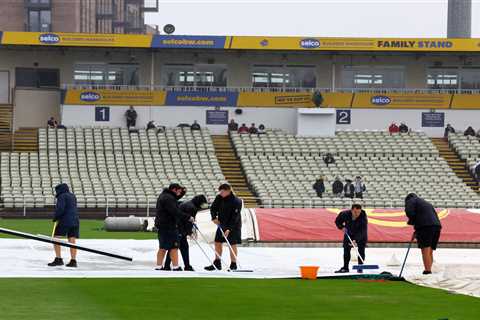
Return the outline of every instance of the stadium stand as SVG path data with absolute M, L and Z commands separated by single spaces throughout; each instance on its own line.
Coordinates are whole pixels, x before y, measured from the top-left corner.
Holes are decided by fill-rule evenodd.
M 39 151 L 28 153 L 1 153 L 1 196 L 5 208 L 40 207 L 54 205 L 53 187 L 60 182 L 69 183 L 77 197 L 80 208 L 104 208 L 108 206 L 114 208 L 138 208 L 155 207 L 157 197 L 161 190 L 172 181 L 180 182 L 187 187 L 187 197 L 202 193 L 211 198 L 215 196 L 217 186 L 225 180 L 215 154 L 209 130 L 194 131 L 179 128 L 168 129 L 163 133 L 141 130 L 136 133 L 129 133 L 128 129 L 92 128 L 69 128 L 64 130 L 46 129 L 39 129 Z
M 480 141 L 478 137 L 470 136 L 466 136 L 462 133 L 451 133 L 448 137 L 449 143 L 452 149 L 454 149 L 457 154 L 462 160 L 466 161 L 466 165 L 468 169 L 473 174 L 471 169 L 473 165 L 480 161 Z
M 265 206 L 282 207 L 339 207 L 350 206 L 352 199 L 336 198 L 331 194 L 331 185 L 337 175 L 343 180 L 347 178 L 352 179 L 358 175 L 362 176 L 367 185 L 367 192 L 362 200 L 354 199 L 369 207 L 383 208 L 388 207 L 403 207 L 405 194 L 415 192 L 432 201 L 437 207 L 470 207 L 478 204 L 479 196 L 459 178 L 455 174 L 426 135 L 419 132 L 391 135 L 387 132 L 379 131 L 339 131 L 335 137 L 318 138 L 296 137 L 279 130 L 270 130 L 265 135 L 230 134 L 237 153 L 240 157 L 243 169 L 252 188 Z M 323 198 L 317 197 L 312 185 L 319 176 L 325 176 L 327 191 Z M 323 161 L 323 155 L 328 152 L 334 154 L 336 162 L 327 167 Z

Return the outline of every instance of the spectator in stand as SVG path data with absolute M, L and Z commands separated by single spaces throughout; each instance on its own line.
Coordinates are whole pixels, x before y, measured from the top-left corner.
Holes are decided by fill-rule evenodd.
M 228 130 L 231 131 L 238 131 L 239 125 L 238 127 L 238 123 L 235 122 L 232 118 L 228 125 Z
M 363 194 L 366 190 L 366 187 L 362 180 L 363 179 L 359 176 L 357 176 L 355 182 L 354 186 L 355 198 L 358 198 L 363 199 Z
M 148 121 L 147 127 L 147 131 L 151 129 L 155 129 L 157 134 L 161 132 L 165 132 L 165 129 L 167 129 L 163 126 L 161 126 L 154 121 L 153 120 L 149 122 Z
M 147 128 L 146 129 L 147 131 L 151 129 L 156 129 L 157 125 L 156 125 L 155 121 L 151 120 L 153 121 L 149 121 L 147 124 Z
M 352 185 L 352 180 L 348 179 L 346 179 L 346 182 L 344 186 L 344 195 L 346 198 L 350 198 L 353 199 L 354 197 L 355 188 L 353 184 Z
M 266 130 L 264 125 L 262 124 L 261 123 L 258 129 L 258 133 L 259 135 L 262 134 L 266 134 Z
M 465 130 L 464 135 L 465 136 L 471 136 L 475 137 L 476 134 L 474 129 L 470 126 Z
M 324 162 L 328 168 L 329 164 L 335 163 L 335 160 L 332 154 L 330 153 L 326 153 L 326 154 L 323 158 Z
M 395 122 L 392 122 L 392 123 L 389 127 L 388 129 L 390 134 L 394 134 L 399 132 L 399 128 Z
M 126 111 L 125 115 L 127 124 L 127 128 L 134 127 L 135 127 L 137 118 L 138 117 L 137 113 L 133 107 L 134 106 L 130 106 L 130 108 Z
M 446 139 L 448 139 L 448 135 L 451 133 L 455 133 L 455 129 L 449 124 L 447 124 L 446 128 L 445 126 L 444 137 Z
M 242 124 L 242 126 L 238 129 L 238 133 L 241 134 L 248 134 L 249 132 L 249 130 L 247 126 L 245 125 L 247 124 Z
M 336 177 L 334 182 L 332 186 L 332 191 L 334 196 L 337 197 L 341 197 L 344 189 L 344 186 L 342 182 L 339 177 Z
M 254 123 L 252 123 L 250 128 L 248 130 L 249 133 L 252 134 L 256 134 L 258 133 L 258 129 L 256 128 Z
M 325 178 L 321 177 L 320 178 L 316 180 L 317 181 L 313 184 L 313 188 L 316 192 L 318 197 L 321 198 L 322 198 L 323 194 L 325 191 L 324 179 Z
M 407 133 L 409 132 L 409 128 L 408 127 L 405 123 L 401 123 L 401 125 L 399 127 L 399 132 L 402 133 Z
M 480 138 L 480 129 L 479 129 L 476 134 L 477 138 Z
M 475 178 L 478 183 L 480 183 L 480 161 L 478 161 L 472 168 L 473 173 Z
M 194 122 L 191 126 L 191 128 L 190 126 L 191 130 L 201 130 L 201 128 L 197 121 L 198 120 L 194 120 Z
M 52 117 L 48 120 L 47 124 L 48 128 L 52 128 L 52 129 L 57 127 L 57 123 L 58 124 L 54 117 Z

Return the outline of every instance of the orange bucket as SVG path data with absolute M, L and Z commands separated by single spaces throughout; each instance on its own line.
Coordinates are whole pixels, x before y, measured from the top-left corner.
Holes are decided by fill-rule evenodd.
M 300 266 L 300 270 L 302 279 L 315 280 L 317 279 L 317 273 L 319 269 L 319 267 L 317 266 Z

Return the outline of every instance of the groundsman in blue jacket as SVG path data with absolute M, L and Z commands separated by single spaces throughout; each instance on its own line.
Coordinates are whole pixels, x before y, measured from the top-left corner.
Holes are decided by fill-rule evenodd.
M 67 237 L 69 243 L 75 244 L 77 239 L 79 238 L 79 217 L 77 207 L 77 200 L 75 195 L 71 193 L 67 184 L 63 183 L 55 186 L 56 196 L 56 203 L 55 212 L 53 220 L 55 223 L 54 237 Z M 54 245 L 55 254 L 56 256 L 53 262 L 49 263 L 48 266 L 61 266 L 64 264 L 61 255 L 61 245 Z M 77 267 L 77 263 L 76 259 L 77 249 L 70 248 L 71 260 L 66 266 L 69 267 Z

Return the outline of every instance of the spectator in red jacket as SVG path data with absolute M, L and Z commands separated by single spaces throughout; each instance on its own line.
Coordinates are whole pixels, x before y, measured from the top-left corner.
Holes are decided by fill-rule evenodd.
M 249 133 L 249 129 L 246 125 L 245 123 L 238 129 L 238 133 L 241 134 L 247 134 Z
M 399 132 L 399 128 L 395 122 L 392 122 L 392 123 L 389 127 L 388 129 L 390 134 L 398 133 Z

